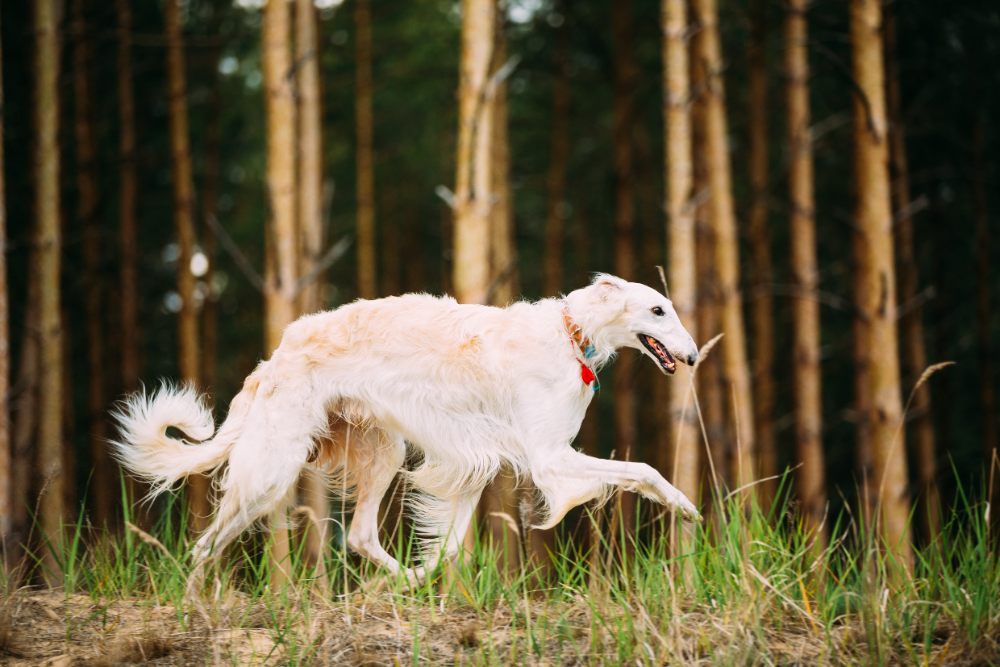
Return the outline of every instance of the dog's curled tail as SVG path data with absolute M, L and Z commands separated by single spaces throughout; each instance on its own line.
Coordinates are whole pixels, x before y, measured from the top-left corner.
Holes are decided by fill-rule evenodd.
M 151 394 L 141 390 L 125 398 L 111 414 L 119 425 L 119 438 L 111 442 L 113 456 L 131 473 L 150 484 L 150 498 L 158 495 L 189 475 L 210 471 L 225 462 L 235 438 L 212 437 L 215 427 L 212 415 L 203 398 L 189 385 L 178 386 L 165 383 Z M 168 427 L 175 428 L 196 444 L 167 435 Z

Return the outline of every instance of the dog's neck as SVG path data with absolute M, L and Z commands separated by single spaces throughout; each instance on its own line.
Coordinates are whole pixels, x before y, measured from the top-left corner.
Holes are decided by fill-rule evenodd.
M 615 355 L 616 349 L 608 344 L 604 337 L 600 336 L 599 328 L 595 328 L 588 320 L 586 309 L 580 312 L 579 303 L 574 304 L 573 298 L 563 298 L 561 310 L 564 328 L 568 335 L 577 353 L 578 358 L 585 360 L 587 365 L 598 371 Z

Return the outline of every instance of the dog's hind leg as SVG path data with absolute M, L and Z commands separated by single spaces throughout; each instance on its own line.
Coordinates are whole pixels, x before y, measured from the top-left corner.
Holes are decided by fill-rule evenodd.
M 458 555 L 462 548 L 483 489 L 479 489 L 468 491 L 449 500 L 429 499 L 416 509 L 418 522 L 424 524 L 425 530 L 432 527 L 436 529 L 437 535 L 433 537 L 425 550 L 426 556 L 424 564 L 416 570 L 419 577 L 431 572 L 443 561 L 451 560 Z M 439 516 L 427 516 L 430 511 Z
M 379 541 L 379 510 L 381 501 L 390 487 L 396 474 L 402 467 L 405 457 L 405 444 L 402 439 L 390 440 L 385 434 L 369 433 L 359 442 L 361 447 L 376 447 L 379 455 L 370 457 L 367 469 L 351 471 L 351 478 L 355 480 L 357 498 L 354 512 L 347 538 L 348 546 L 355 552 L 384 567 L 394 574 L 402 572 L 411 582 L 416 580 L 412 570 L 404 570 L 398 561 L 385 550 Z

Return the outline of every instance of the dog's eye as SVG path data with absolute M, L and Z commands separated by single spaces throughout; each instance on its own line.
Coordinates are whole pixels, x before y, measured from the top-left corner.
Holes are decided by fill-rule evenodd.
M 656 316 L 662 316 L 664 315 L 664 311 L 661 307 L 657 306 L 651 309 L 651 312 Z

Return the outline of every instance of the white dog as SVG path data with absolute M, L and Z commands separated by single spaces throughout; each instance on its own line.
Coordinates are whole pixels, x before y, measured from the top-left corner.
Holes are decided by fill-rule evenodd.
M 667 298 L 649 287 L 600 274 L 592 284 L 565 296 L 501 308 L 459 304 L 452 299 L 419 294 L 361 301 L 298 319 L 286 329 L 278 349 L 247 378 L 217 432 L 209 409 L 193 389 L 164 387 L 150 396 L 141 393 L 128 398 L 116 416 L 122 435 L 113 445 L 118 460 L 159 493 L 194 473 L 209 473 L 226 464 L 215 518 L 193 548 L 194 563 L 202 564 L 260 518 L 285 506 L 303 468 L 309 464 L 332 476 L 331 487 L 347 490 L 357 504 L 346 542 L 352 549 L 396 573 L 402 566 L 379 543 L 377 517 L 380 502 L 403 465 L 407 442 L 422 455 L 422 462 L 405 476 L 416 491 L 413 516 L 432 546 L 422 568 L 403 572 L 414 581 L 460 548 L 482 491 L 504 463 L 538 487 L 545 529 L 556 525 L 570 509 L 622 487 L 697 519 L 700 515 L 692 503 L 648 464 L 589 457 L 571 447 L 597 386 L 596 374 L 622 346 L 636 349 L 653 359 L 665 373 L 674 373 L 677 360 L 694 365 L 699 351 Z M 168 426 L 183 432 L 191 442 L 167 436 Z

